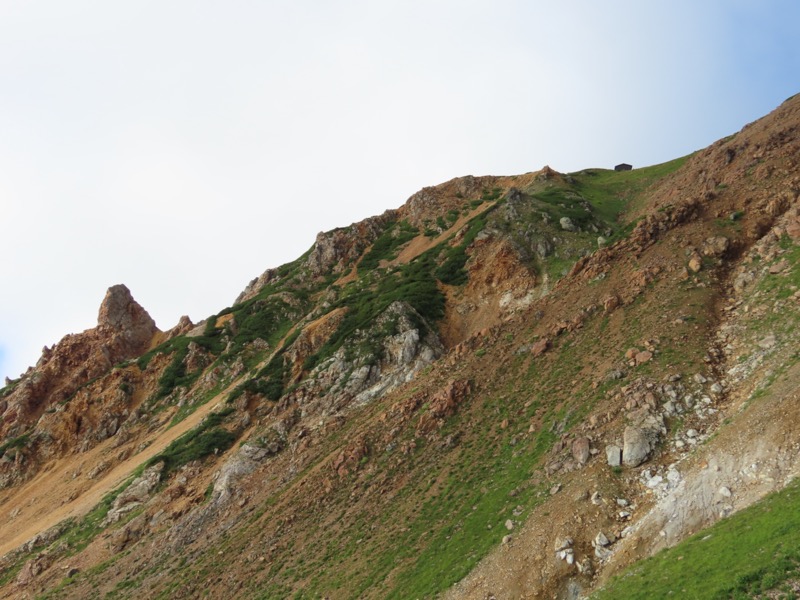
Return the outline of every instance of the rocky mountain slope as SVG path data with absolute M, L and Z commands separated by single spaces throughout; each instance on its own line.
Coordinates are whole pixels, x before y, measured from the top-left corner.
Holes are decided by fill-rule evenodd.
M 11 598 L 529 598 L 632 597 L 637 591 L 615 587 L 637 581 L 643 598 L 681 592 L 626 573 L 660 551 L 725 517 L 735 524 L 738 512 L 790 484 L 799 467 L 797 321 L 800 316 L 800 98 L 792 98 L 761 120 L 687 158 L 623 173 L 595 168 L 565 175 L 549 169 L 508 177 L 462 177 L 418 192 L 396 210 L 318 236 L 308 253 L 251 281 L 231 306 L 195 325 L 186 319 L 162 333 L 123 285 L 111 287 L 101 306 L 97 327 L 45 348 L 37 365 L 0 392 L 0 595 Z M 781 597 L 800 579 L 800 539 L 763 535 L 749 553 L 774 559 L 778 540 L 788 562 L 778 572 L 752 560 L 720 564 L 717 588 L 693 597 Z M 693 576 L 674 557 L 670 585 Z M 791 499 L 769 505 L 797 508 Z

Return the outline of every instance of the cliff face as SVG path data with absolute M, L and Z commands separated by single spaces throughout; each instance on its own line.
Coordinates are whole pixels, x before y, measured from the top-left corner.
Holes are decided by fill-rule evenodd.
M 798 469 L 795 405 L 800 248 L 800 99 L 795 98 L 737 134 L 681 160 L 621 173 L 596 168 L 563 175 L 548 168 L 512 177 L 461 177 L 416 193 L 396 210 L 318 236 L 309 254 L 255 278 L 231 305 L 196 326 L 186 319 L 163 335 L 123 285 L 109 288 L 94 329 L 62 339 L 23 377 L 4 388 L 0 402 L 0 495 L 1 585 L 6 596 L 79 597 L 114 593 L 115 597 L 387 597 L 574 597 L 594 591 L 611 574 L 780 488 Z
M 36 473 L 36 462 L 63 451 L 78 451 L 117 432 L 122 419 L 126 395 L 110 393 L 103 385 L 116 378 L 111 372 L 113 367 L 126 360 L 140 356 L 147 350 L 159 331 L 151 317 L 133 298 L 127 287 L 117 284 L 108 290 L 99 310 L 97 327 L 78 334 L 68 335 L 51 348 L 44 347 L 40 360 L 18 381 L 6 387 L 1 406 L 0 436 L 13 446 L 15 453 L 13 462 L 7 450 L 0 465 L 0 485 L 8 486 L 31 477 Z M 27 456 L 16 445 L 21 438 L 27 441 L 39 439 L 38 451 Z M 87 393 L 91 388 L 94 393 L 101 389 L 102 402 L 94 402 L 87 406 Z
M 158 330 L 153 320 L 135 300 L 124 285 L 116 285 L 109 289 L 100 307 L 97 327 L 78 334 L 68 335 L 51 348 L 45 347 L 39 360 L 12 389 L 8 389 L 4 401 L 1 434 L 6 437 L 12 437 L 41 416 L 42 412 L 53 405 L 64 401 L 89 381 L 105 375 L 116 364 L 128 359 L 137 357 L 146 351 Z

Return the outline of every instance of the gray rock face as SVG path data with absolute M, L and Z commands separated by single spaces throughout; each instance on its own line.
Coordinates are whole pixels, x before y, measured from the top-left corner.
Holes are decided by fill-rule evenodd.
M 319 276 L 329 272 L 340 273 L 350 266 L 361 254 L 383 231 L 388 224 L 396 218 L 397 212 L 391 209 L 379 216 L 369 218 L 345 228 L 341 228 L 328 232 L 322 232 L 317 235 L 315 244 L 305 264 L 311 269 L 313 276 Z
M 721 236 L 707 238 L 703 243 L 702 252 L 704 256 L 718 257 L 722 256 L 727 252 L 730 247 L 730 241 L 727 237 Z
M 624 432 L 624 443 L 622 455 L 622 460 L 625 465 L 631 467 L 635 467 L 646 461 L 653 447 L 652 436 L 648 434 L 647 430 L 638 427 L 628 426 Z
M 117 522 L 126 514 L 130 512 L 143 503 L 148 499 L 160 480 L 164 464 L 160 462 L 145 470 L 143 474 L 132 482 L 115 500 L 106 517 L 103 525 L 106 525 Z
M 587 463 L 590 453 L 590 440 L 584 436 L 575 440 L 572 445 L 572 453 L 573 457 L 579 465 L 584 465 Z
M 560 226 L 563 230 L 573 232 L 577 231 L 577 227 L 569 217 L 562 217 L 559 221 Z
M 258 465 L 271 454 L 270 449 L 262 448 L 248 444 L 243 444 L 237 453 L 224 464 L 214 484 L 210 504 L 215 505 L 222 505 L 228 502 L 235 494 L 237 481 L 253 472 Z
M 606 449 L 607 462 L 609 466 L 614 467 L 621 466 L 622 462 L 622 449 L 617 446 L 613 445 L 608 445 Z
M 314 385 L 332 392 L 329 396 L 339 394 L 349 397 L 356 405 L 366 403 L 413 379 L 418 372 L 444 353 L 443 346 L 433 330 L 422 331 L 418 324 L 422 319 L 410 305 L 398 301 L 389 306 L 375 321 L 371 330 L 359 333 L 348 346 L 340 349 L 329 359 L 316 368 Z M 373 346 L 381 348 L 380 357 L 369 355 L 353 356 L 352 347 Z M 390 327 L 394 332 L 391 336 L 384 333 Z
M 630 424 L 624 429 L 622 460 L 623 464 L 630 467 L 635 467 L 646 461 L 656 446 L 662 434 L 667 434 L 662 414 L 658 412 L 652 412 L 649 405 L 629 413 Z

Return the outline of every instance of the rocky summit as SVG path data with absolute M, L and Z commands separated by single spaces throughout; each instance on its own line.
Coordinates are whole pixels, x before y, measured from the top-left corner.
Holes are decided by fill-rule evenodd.
M 794 598 L 800 590 L 800 490 L 794 480 L 800 466 L 800 332 L 800 97 L 794 97 L 765 117 L 702 150 L 660 165 L 619 171 L 596 168 L 562 174 L 549 167 L 516 176 L 466 176 L 420 190 L 396 210 L 318 235 L 309 253 L 254 278 L 231 304 L 196 324 L 187 317 L 163 333 L 122 284 L 111 287 L 102 301 L 96 328 L 66 336 L 23 375 L 0 390 L 0 596 L 7 598 L 469 598 Z

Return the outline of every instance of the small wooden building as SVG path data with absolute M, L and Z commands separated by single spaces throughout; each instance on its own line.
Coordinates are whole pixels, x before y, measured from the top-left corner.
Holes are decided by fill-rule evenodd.
M 633 169 L 632 165 L 626 163 L 617 164 L 614 168 L 615 171 L 629 171 Z

